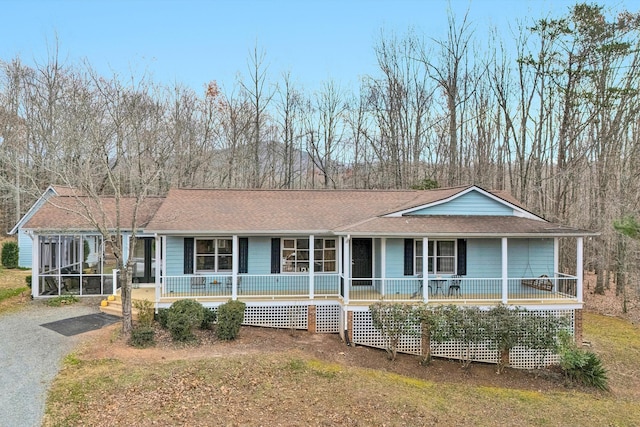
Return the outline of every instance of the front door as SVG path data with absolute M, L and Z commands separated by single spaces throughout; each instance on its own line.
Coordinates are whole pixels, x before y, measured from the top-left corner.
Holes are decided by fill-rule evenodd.
M 353 280 L 352 284 L 355 286 L 363 286 L 372 285 L 372 280 L 361 280 L 363 279 L 372 278 L 372 239 L 368 238 L 354 238 L 352 241 L 352 277 L 359 280 Z
M 134 283 L 155 283 L 155 239 L 152 237 L 138 237 L 134 254 L 134 266 L 133 279 Z

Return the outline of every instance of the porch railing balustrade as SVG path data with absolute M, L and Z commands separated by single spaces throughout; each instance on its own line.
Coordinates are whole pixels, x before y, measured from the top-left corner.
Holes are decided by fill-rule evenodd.
M 496 303 L 503 301 L 503 278 L 475 278 L 431 277 L 426 281 L 427 287 L 427 301 L 451 302 L 458 303 L 462 301 Z M 418 277 L 410 278 L 375 278 L 371 279 L 355 278 L 344 281 L 349 283 L 349 302 L 382 300 L 391 301 L 422 301 L 424 297 L 423 287 L 424 283 L 423 279 Z M 507 300 L 544 300 L 577 299 L 577 278 L 573 276 L 558 274 L 551 278 L 508 278 Z M 538 288 L 526 284 L 537 283 L 541 284 Z M 544 280 L 545 286 L 541 286 Z
M 349 302 L 394 301 L 419 302 L 424 300 L 424 285 L 427 284 L 427 301 L 459 303 L 465 302 L 494 304 L 503 301 L 569 300 L 576 300 L 577 278 L 573 276 L 558 274 L 548 278 L 507 278 L 506 299 L 503 293 L 503 278 L 430 277 L 425 281 L 419 277 L 387 278 L 345 278 L 337 274 L 318 273 L 313 276 L 313 298 L 348 298 Z M 237 278 L 237 298 L 310 298 L 312 293 L 310 275 L 292 274 L 271 274 L 267 275 L 239 274 Z M 161 279 L 160 298 L 188 298 L 207 297 L 227 299 L 233 297 L 233 277 L 229 274 L 214 274 L 208 275 L 166 276 Z
M 265 298 L 282 297 L 310 297 L 310 275 L 263 275 L 241 274 L 237 276 L 237 297 Z M 233 289 L 233 279 L 231 275 L 219 275 L 164 276 L 162 283 L 161 297 L 177 298 L 184 297 L 231 297 Z M 314 295 L 320 297 L 338 297 L 340 280 L 337 274 L 318 273 L 314 277 Z

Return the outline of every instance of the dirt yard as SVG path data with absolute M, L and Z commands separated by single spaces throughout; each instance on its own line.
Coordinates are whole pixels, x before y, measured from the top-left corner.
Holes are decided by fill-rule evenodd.
M 237 340 L 229 342 L 218 341 L 211 331 L 196 331 L 201 345 L 175 345 L 166 331 L 156 327 L 156 346 L 148 349 L 136 349 L 128 345 L 121 339 L 112 339 L 112 343 L 106 346 L 101 344 L 118 335 L 118 324 L 99 331 L 93 332 L 93 338 L 88 340 L 82 352 L 82 357 L 92 359 L 118 359 L 143 364 L 162 361 L 188 360 L 245 355 L 274 354 L 294 351 L 306 356 L 326 362 L 347 366 L 375 369 L 414 378 L 446 383 L 464 382 L 468 384 L 530 390 L 551 390 L 565 386 L 563 377 L 553 372 L 537 372 L 513 369 L 508 369 L 501 375 L 496 374 L 496 365 L 491 364 L 473 363 L 469 369 L 463 369 L 458 361 L 434 359 L 426 370 L 417 356 L 399 354 L 396 361 L 388 361 L 385 351 L 361 346 L 347 346 L 337 334 L 312 334 L 305 331 L 295 331 L 253 327 L 243 327 Z

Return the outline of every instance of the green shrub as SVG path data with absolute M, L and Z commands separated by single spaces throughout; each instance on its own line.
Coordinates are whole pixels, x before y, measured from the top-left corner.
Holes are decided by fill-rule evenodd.
M 28 287 L 31 288 L 32 286 L 32 275 L 29 275 L 25 277 L 25 281 Z
M 17 243 L 12 241 L 8 241 L 3 244 L 2 249 L 1 259 L 3 267 L 10 269 L 17 268 L 19 263 L 19 248 Z
M 244 319 L 245 303 L 235 300 L 237 301 L 230 301 L 218 307 L 217 317 L 216 334 L 219 339 L 224 340 L 232 340 L 236 338 L 240 330 L 241 325 Z
M 560 366 L 564 373 L 570 380 L 578 382 L 588 386 L 597 388 L 601 390 L 608 390 L 607 375 L 600 359 L 595 353 L 577 347 L 568 333 L 564 332 L 559 334 L 560 348 Z
M 204 317 L 204 310 L 202 305 L 194 300 L 186 299 L 174 302 L 169 309 L 167 317 L 167 326 L 174 340 L 182 342 L 191 341 L 195 339 L 192 330 L 197 327 L 201 327 Z
M 204 330 L 211 329 L 217 318 L 217 315 L 215 311 L 205 307 L 203 307 L 203 321 L 200 327 L 200 328 Z
M 63 295 L 48 299 L 46 302 L 47 305 L 54 307 L 59 307 L 63 305 L 69 305 L 78 302 L 79 300 L 76 296 L 72 295 Z
M 155 332 L 152 326 L 138 326 L 133 329 L 131 333 L 130 345 L 139 348 L 146 348 L 155 345 Z
M 147 300 L 134 300 L 133 303 L 133 307 L 138 310 L 138 322 L 141 327 L 150 327 L 153 325 L 154 317 L 154 306 L 152 302 Z
M 414 305 L 402 303 L 395 303 L 379 302 L 369 306 L 373 325 L 382 335 L 389 360 L 395 360 L 399 343 L 403 336 L 410 335 L 417 335 L 419 323 L 420 325 L 419 312 Z
M 167 326 L 168 320 L 168 315 L 169 309 L 163 308 L 158 308 L 156 316 L 155 314 L 155 318 L 163 329 L 167 329 L 169 327 Z

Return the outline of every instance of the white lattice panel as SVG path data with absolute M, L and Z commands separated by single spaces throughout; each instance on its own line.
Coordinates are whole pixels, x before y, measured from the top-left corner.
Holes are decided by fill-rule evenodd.
M 431 346 L 431 352 L 432 356 L 441 357 L 451 359 L 464 359 L 467 351 L 459 342 L 453 341 L 438 344 L 432 343 Z M 487 342 L 469 347 L 470 359 L 477 362 L 492 363 L 497 363 L 499 355 L 497 351 L 490 348 L 489 343 Z
M 364 345 L 377 348 L 385 348 L 385 342 L 380 332 L 373 327 L 370 311 L 353 311 L 353 340 L 355 344 Z M 560 358 L 556 355 L 543 355 L 534 350 L 529 350 L 521 347 L 517 347 L 511 350 L 509 358 L 510 367 L 524 369 L 531 369 L 556 363 Z M 438 344 L 431 343 L 431 352 L 433 356 L 454 359 L 461 359 L 466 358 L 466 349 L 458 342 L 447 342 Z M 470 359 L 477 362 L 497 363 L 499 359 L 499 352 L 491 348 L 488 342 L 474 346 L 470 350 Z M 421 344 L 421 338 L 419 334 L 415 336 L 408 336 L 402 339 L 398 348 L 399 352 L 411 354 L 420 354 Z M 574 310 L 542 310 L 540 311 L 529 311 L 521 315 L 534 315 L 545 314 L 549 316 L 566 316 L 570 322 L 568 327 L 569 331 L 574 331 Z
M 354 344 L 362 345 L 379 348 L 385 348 L 385 341 L 381 333 L 373 326 L 370 311 L 353 311 L 353 340 Z M 406 336 L 401 339 L 398 348 L 399 352 L 418 355 L 421 354 L 421 338 L 419 333 L 417 336 Z
M 295 329 L 308 329 L 308 306 L 290 306 L 246 306 L 243 325 Z
M 339 333 L 339 327 L 341 311 L 341 306 L 336 304 L 337 305 L 320 305 L 316 306 L 316 333 Z
M 528 349 L 520 347 L 516 347 L 511 350 L 509 358 L 510 358 L 510 365 L 513 367 L 523 369 L 533 369 L 541 367 L 545 367 L 559 362 L 559 356 L 556 354 L 542 354 L 538 351 Z M 568 330 L 573 334 L 575 330 L 575 314 L 574 310 L 544 310 L 540 311 L 529 311 L 521 315 L 541 314 L 558 317 L 563 316 L 570 320 L 569 321 Z

